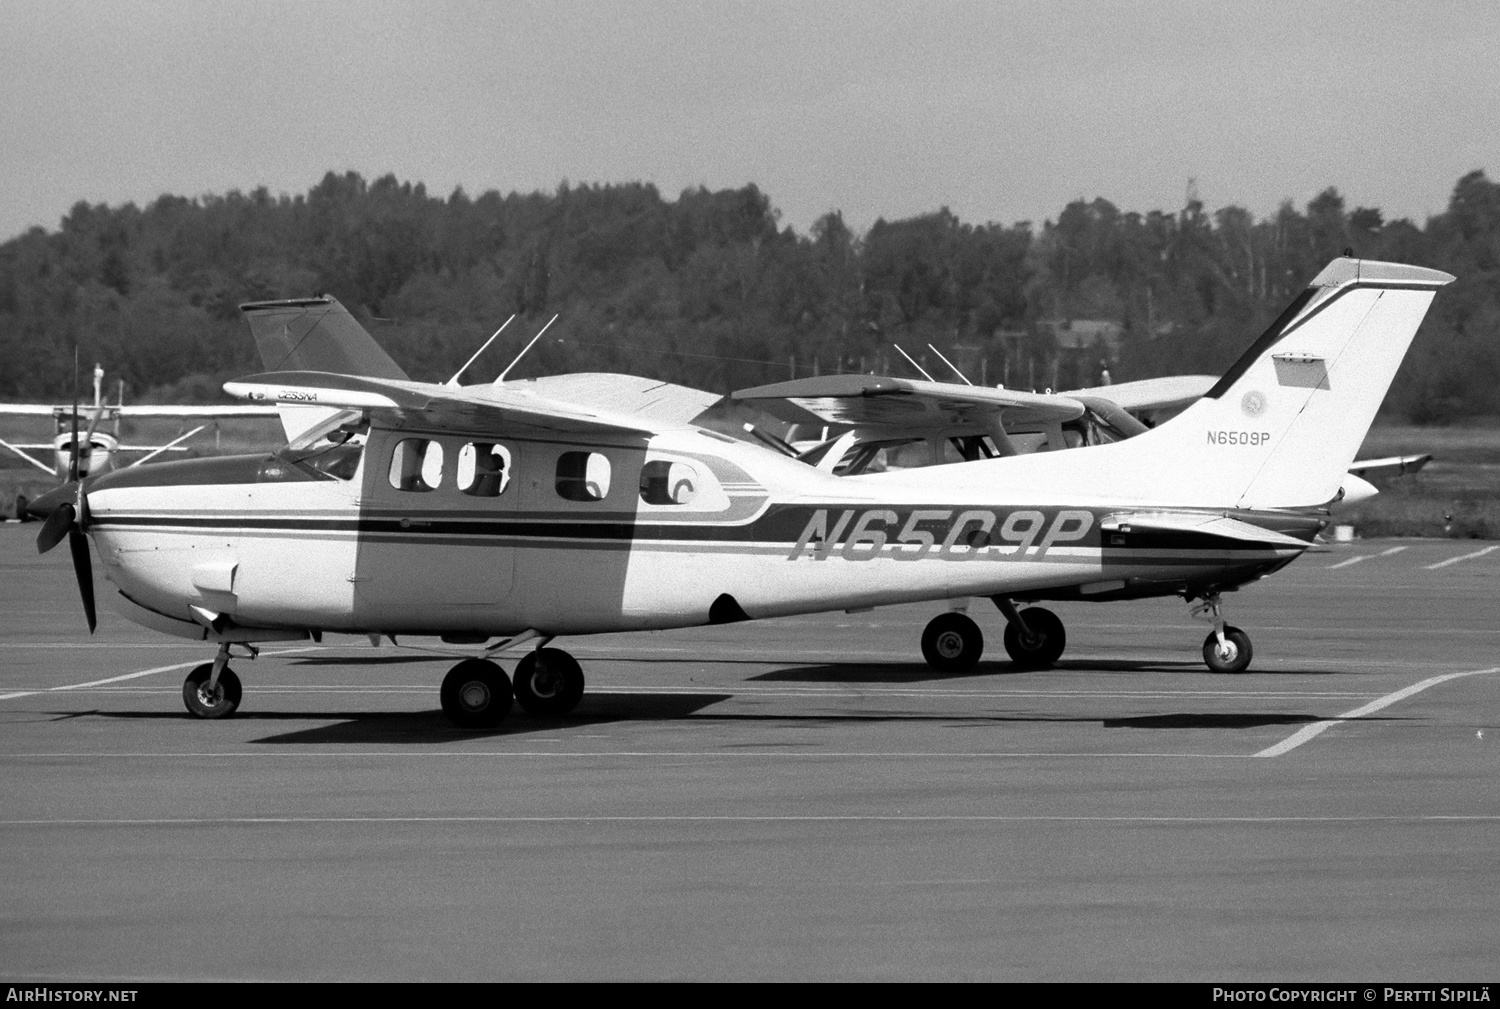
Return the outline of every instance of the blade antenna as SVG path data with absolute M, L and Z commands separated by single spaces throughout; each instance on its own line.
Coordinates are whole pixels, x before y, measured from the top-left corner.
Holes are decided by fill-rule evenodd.
M 444 385 L 451 387 L 456 387 L 461 376 L 501 333 L 515 317 L 514 312 L 468 360 Z
M 920 373 L 929 381 L 935 382 L 936 380 L 929 374 L 897 344 L 893 343 L 893 347 Z
M 973 383 L 950 361 L 934 346 L 930 342 L 926 345 L 967 385 L 972 387 Z
M 491 384 L 500 385 L 509 373 L 522 359 L 559 316 L 557 313 L 548 322 L 532 339 L 503 372 Z

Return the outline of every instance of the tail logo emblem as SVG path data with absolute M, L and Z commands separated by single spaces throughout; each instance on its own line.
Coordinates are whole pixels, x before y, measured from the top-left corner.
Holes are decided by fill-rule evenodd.
M 1258 417 L 1265 412 L 1267 404 L 1265 396 L 1259 391 L 1252 390 L 1246 393 L 1242 399 L 1241 404 L 1242 411 L 1248 416 L 1253 418 Z

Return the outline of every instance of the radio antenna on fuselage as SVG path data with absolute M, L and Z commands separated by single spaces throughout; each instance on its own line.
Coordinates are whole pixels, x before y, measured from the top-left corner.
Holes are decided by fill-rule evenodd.
M 492 384 L 497 385 L 502 384 L 506 376 L 522 359 L 559 316 L 555 314 L 531 340 L 504 371 L 496 378 Z
M 937 381 L 927 372 L 897 344 L 893 343 L 893 347 L 926 379 L 932 382 Z
M 928 347 L 967 385 L 972 387 L 973 383 L 950 361 L 932 344 L 928 343 Z
M 515 317 L 514 312 L 450 379 L 444 385 L 451 387 L 456 387 L 461 376 L 501 333 Z

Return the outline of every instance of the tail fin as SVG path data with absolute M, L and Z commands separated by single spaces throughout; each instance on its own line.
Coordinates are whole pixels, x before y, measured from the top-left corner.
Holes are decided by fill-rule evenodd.
M 239 306 L 255 337 L 266 371 L 317 371 L 376 378 L 405 380 L 409 377 L 337 300 L 327 295 L 316 298 L 252 303 Z
M 1096 482 L 1119 496 L 1218 507 L 1290 508 L 1322 505 L 1334 499 L 1437 289 L 1455 279 L 1447 273 L 1414 266 L 1336 258 L 1204 396 L 1173 419 L 1138 437 L 1078 455 L 1080 462 L 1097 452 L 1087 472 Z
M 266 371 L 316 371 L 365 377 L 406 380 L 408 376 L 337 300 L 327 295 L 316 298 L 241 304 L 240 308 L 254 334 Z M 278 404 L 278 411 L 289 443 L 337 415 L 339 410 L 313 406 Z

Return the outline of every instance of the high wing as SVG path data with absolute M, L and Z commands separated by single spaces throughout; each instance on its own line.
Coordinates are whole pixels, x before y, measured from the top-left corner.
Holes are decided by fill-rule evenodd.
M 1005 424 L 1035 425 L 1066 422 L 1083 416 L 1085 405 L 1069 397 L 1037 394 L 956 384 L 866 375 L 835 375 L 792 380 L 733 392 L 733 400 L 754 402 L 784 421 L 887 428 L 898 434 L 935 428 L 953 429 L 953 433 L 989 433 L 1002 418 Z
M 458 387 L 410 381 L 308 371 L 261 373 L 224 384 L 227 393 L 256 402 L 337 410 L 364 410 L 387 411 L 416 418 L 456 431 L 532 430 L 593 435 L 637 435 L 655 433 L 660 425 L 634 421 L 622 415 L 591 410 L 510 386 L 480 386 Z
M 1065 392 L 1066 396 L 1087 396 L 1109 400 L 1125 410 L 1137 416 L 1179 411 L 1199 399 L 1209 391 L 1217 381 L 1217 376 L 1203 375 L 1181 375 L 1138 380 Z
M 674 425 L 687 424 L 722 399 L 717 394 L 658 380 L 623 374 L 605 373 L 574 373 L 511 381 L 505 384 L 506 389 L 535 395 L 553 401 Z

